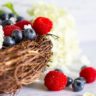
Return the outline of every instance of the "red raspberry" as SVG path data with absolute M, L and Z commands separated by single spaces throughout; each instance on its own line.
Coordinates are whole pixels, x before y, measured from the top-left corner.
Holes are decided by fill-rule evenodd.
M 50 71 L 45 77 L 44 82 L 45 80 L 45 85 L 49 90 L 54 91 L 59 91 L 65 88 L 67 83 L 67 78 L 62 72 L 58 71 Z
M 87 83 L 91 83 L 95 81 L 96 79 L 96 70 L 94 68 L 90 67 L 85 67 L 87 68 L 83 68 L 80 73 L 80 76 L 84 78 L 85 78 L 85 79 Z
M 32 23 L 30 21 L 24 20 L 20 20 L 22 21 L 16 22 L 18 23 L 14 24 L 22 29 L 24 29 L 24 25 L 26 25 L 30 24 L 32 27 Z
M 4 32 L 4 35 L 7 36 L 11 36 L 12 32 L 15 30 L 21 30 L 18 26 L 12 25 L 8 25 L 3 28 Z
M 51 28 L 52 30 L 53 25 L 52 21 L 50 19 L 43 17 L 38 17 L 33 23 L 33 28 L 36 32 L 37 34 L 42 35 L 46 35 L 49 31 L 50 33 Z

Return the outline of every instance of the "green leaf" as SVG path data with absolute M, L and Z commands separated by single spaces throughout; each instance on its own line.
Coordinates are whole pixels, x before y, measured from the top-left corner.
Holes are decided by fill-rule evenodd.
M 8 2 L 3 5 L 3 6 L 9 9 L 10 9 L 13 14 L 18 15 L 14 8 L 13 4 L 10 2 Z

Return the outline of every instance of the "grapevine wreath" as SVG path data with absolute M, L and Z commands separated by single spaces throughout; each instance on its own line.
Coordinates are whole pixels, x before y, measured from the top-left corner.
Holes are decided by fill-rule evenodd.
M 1 38 L 0 45 L 1 49 L 0 50 L 0 93 L 10 94 L 15 92 L 24 85 L 26 85 L 30 84 L 39 77 L 40 73 L 46 68 L 47 64 L 50 60 L 50 58 L 52 54 L 51 49 L 52 49 L 52 45 L 51 40 L 47 38 L 47 34 L 49 33 L 52 28 L 53 25 L 51 20 L 47 18 L 43 17 L 39 17 L 32 21 L 33 22 L 26 20 L 20 16 L 15 17 L 16 19 L 15 21 L 14 17 L 13 19 L 14 15 L 13 13 L 2 13 L 0 16 L 1 22 L 0 29 L 1 35 L 0 40 Z M 14 21 L 16 22 L 13 22 Z

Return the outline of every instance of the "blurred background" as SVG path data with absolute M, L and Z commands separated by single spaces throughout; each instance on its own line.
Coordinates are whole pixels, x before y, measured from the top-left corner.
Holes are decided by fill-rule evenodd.
M 96 58 L 95 53 L 96 55 L 96 0 L 0 0 L 0 5 L 4 4 L 3 3 L 11 1 L 15 6 L 16 11 L 20 13 L 21 15 L 26 16 L 26 14 L 25 14 L 27 9 L 31 7 L 29 6 L 32 6 L 32 3 L 37 2 L 44 1 L 44 2 L 56 4 L 56 5 L 66 9 L 72 14 L 75 19 L 76 23 L 76 27 L 78 31 L 78 37 L 80 41 L 80 45 L 83 50 L 85 54 L 87 54 L 90 59 L 91 59 L 92 63 L 96 63 L 95 58 Z
M 82 43 L 83 40 L 83 42 L 88 41 L 96 41 L 96 0 L 20 0 L 22 1 L 18 0 L 0 0 L 0 5 L 4 3 L 9 1 L 13 2 L 14 5 L 15 3 L 16 10 L 23 15 L 24 15 L 26 9 L 30 6 L 32 6 L 33 1 L 34 2 L 38 2 L 43 1 L 48 3 L 52 3 L 57 5 L 61 7 L 63 7 L 69 11 L 74 17 L 76 21 L 78 32 L 78 37 Z

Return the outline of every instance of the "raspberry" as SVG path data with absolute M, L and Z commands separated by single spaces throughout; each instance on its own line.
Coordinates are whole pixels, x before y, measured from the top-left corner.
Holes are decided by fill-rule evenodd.
M 30 21 L 24 20 L 20 20 L 22 21 L 16 22 L 18 23 L 14 24 L 22 29 L 24 29 L 24 25 L 29 25 L 29 23 L 32 27 L 32 23 Z
M 67 78 L 62 72 L 58 71 L 50 71 L 45 77 L 44 82 L 45 80 L 45 85 L 49 90 L 54 91 L 59 91 L 65 88 L 67 84 Z
M 94 68 L 90 67 L 85 67 L 87 68 L 83 68 L 80 73 L 81 74 L 79 75 L 85 79 L 87 83 L 91 83 L 95 81 L 96 79 L 96 70 Z
M 52 21 L 50 19 L 43 17 L 38 17 L 33 23 L 33 28 L 36 32 L 36 33 L 40 35 L 44 35 L 48 34 L 49 31 L 50 33 L 51 28 L 52 30 L 53 25 Z
M 18 26 L 12 25 L 8 25 L 3 28 L 4 32 L 4 35 L 7 36 L 11 36 L 12 32 L 15 30 L 21 30 Z

